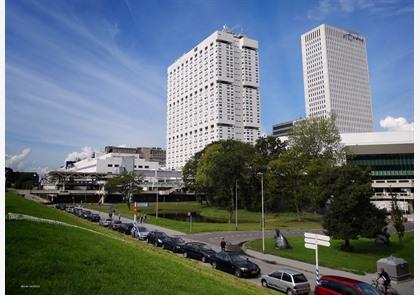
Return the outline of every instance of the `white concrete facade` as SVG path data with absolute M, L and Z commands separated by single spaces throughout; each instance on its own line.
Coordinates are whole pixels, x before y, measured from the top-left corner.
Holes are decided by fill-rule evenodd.
M 301 42 L 305 99 L 305 111 L 307 117 L 327 117 L 332 114 L 336 114 L 336 125 L 340 133 L 369 132 L 373 130 L 373 119 L 366 45 L 366 38 L 360 34 L 323 24 L 301 35 Z
M 96 173 L 102 173 L 119 174 L 124 171 L 130 172 L 134 171 L 149 170 L 155 170 L 159 169 L 159 162 L 149 162 L 144 159 L 140 158 L 138 154 L 114 153 L 106 153 L 104 154 L 96 153 L 95 157 L 82 160 L 77 162 L 73 164 L 73 167 L 66 169 L 73 172 Z
M 225 29 L 221 31 L 217 31 L 203 41 L 168 67 L 167 120 L 167 168 L 174 169 L 181 169 L 188 160 L 196 153 L 212 142 L 223 139 L 233 139 L 253 144 L 260 135 L 261 124 L 260 113 L 259 72 L 258 42 L 248 38 L 241 34 L 235 34 Z

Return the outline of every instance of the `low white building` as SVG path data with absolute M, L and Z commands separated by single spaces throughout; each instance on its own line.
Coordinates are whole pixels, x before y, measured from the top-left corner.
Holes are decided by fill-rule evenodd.
M 158 170 L 160 166 L 158 162 L 145 161 L 147 160 L 140 158 L 140 154 L 126 153 L 95 153 L 92 158 L 88 158 L 77 162 L 72 162 L 66 165 L 66 170 L 74 172 L 97 173 L 119 174 L 125 171 L 130 172 L 135 171 L 139 171 Z

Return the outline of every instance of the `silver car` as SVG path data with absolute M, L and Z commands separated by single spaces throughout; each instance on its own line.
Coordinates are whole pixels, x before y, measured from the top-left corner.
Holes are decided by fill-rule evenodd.
M 310 286 L 308 281 L 304 274 L 300 272 L 294 270 L 288 269 L 282 269 L 280 270 L 276 270 L 271 273 L 267 275 L 263 275 L 261 279 L 261 283 L 263 287 L 271 287 L 286 293 L 288 295 L 303 294 L 310 294 Z
M 140 240 L 145 240 L 149 232 L 145 227 L 139 226 L 134 226 L 131 231 L 131 233 L 132 237 L 133 237 Z

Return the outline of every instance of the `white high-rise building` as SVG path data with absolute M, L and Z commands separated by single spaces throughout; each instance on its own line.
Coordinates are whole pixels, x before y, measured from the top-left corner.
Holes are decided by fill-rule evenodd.
M 306 117 L 325 117 L 336 114 L 336 125 L 340 133 L 359 132 L 370 132 L 373 128 L 373 120 L 366 46 L 366 39 L 360 34 L 322 24 L 301 36 L 301 42 L 304 80 L 305 102 Z
M 260 116 L 258 41 L 247 38 L 242 34 L 231 33 L 226 27 L 221 31 L 217 31 L 188 52 L 183 55 L 168 68 L 167 131 L 167 167 L 173 169 L 181 169 L 188 160 L 196 153 L 212 142 L 223 139 L 233 139 L 253 144 L 260 135 L 261 122 Z

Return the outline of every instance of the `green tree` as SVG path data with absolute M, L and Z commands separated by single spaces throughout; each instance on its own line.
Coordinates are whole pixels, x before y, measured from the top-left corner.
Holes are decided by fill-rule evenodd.
M 130 209 L 130 204 L 132 200 L 133 195 L 140 193 L 142 190 L 143 176 L 139 175 L 135 175 L 134 172 L 128 172 L 124 171 L 124 172 L 108 180 L 105 186 L 105 190 L 109 192 L 118 192 L 122 194 L 123 200 L 127 202 L 128 209 Z
M 392 198 L 391 211 L 391 219 L 396 230 L 399 238 L 399 241 L 402 242 L 405 232 L 403 213 L 399 207 L 397 201 L 397 199 L 395 195 L 391 194 Z
M 219 206 L 227 208 L 230 214 L 229 221 L 231 221 L 232 216 L 235 205 L 235 190 L 236 182 L 242 188 L 241 193 L 246 185 L 249 178 L 250 169 L 249 168 L 254 154 L 254 150 L 252 146 L 248 144 L 233 140 L 222 140 L 207 147 L 204 151 L 198 162 L 196 176 L 195 180 L 196 188 L 205 193 L 209 196 L 210 201 Z
M 333 193 L 328 203 L 328 210 L 323 219 L 323 226 L 327 233 L 335 239 L 340 239 L 345 241 L 342 250 L 351 251 L 350 240 L 356 239 L 360 236 L 368 237 L 370 238 L 381 232 L 382 228 L 386 225 L 385 218 L 385 211 L 379 209 L 369 201 L 373 194 L 373 190 L 371 186 L 371 180 L 369 170 L 363 170 L 356 166 L 344 165 L 335 168 L 335 172 L 336 178 L 332 189 Z

